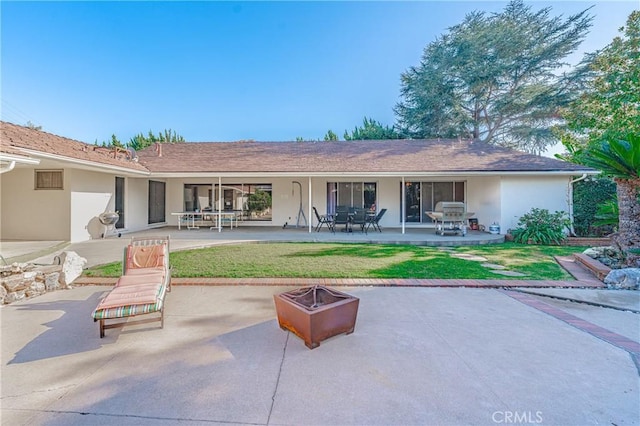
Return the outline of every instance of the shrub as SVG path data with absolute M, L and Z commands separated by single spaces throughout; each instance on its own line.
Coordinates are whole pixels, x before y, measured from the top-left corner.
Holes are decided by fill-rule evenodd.
M 600 227 L 608 227 L 609 231 L 613 233 L 618 226 L 619 220 L 619 207 L 617 199 L 617 196 L 612 197 L 612 198 L 602 203 L 598 204 L 594 222 L 593 221 L 593 225 Z
M 546 245 L 559 244 L 565 239 L 565 231 L 569 230 L 570 222 L 569 218 L 566 212 L 555 211 L 552 215 L 548 210 L 544 209 L 533 208 L 530 212 L 522 216 L 519 220 L 517 228 L 512 231 L 514 242 Z
M 269 193 L 258 189 L 255 193 L 249 195 L 247 205 L 248 210 L 252 212 L 257 211 L 263 211 L 270 207 L 272 202 L 271 197 Z
M 616 195 L 616 187 L 615 182 L 608 178 L 589 178 L 575 183 L 573 195 L 573 212 L 574 230 L 577 236 L 585 237 L 606 235 L 612 232 L 611 226 L 604 224 L 598 224 L 596 215 L 598 214 L 597 210 L 599 205 L 608 201 Z

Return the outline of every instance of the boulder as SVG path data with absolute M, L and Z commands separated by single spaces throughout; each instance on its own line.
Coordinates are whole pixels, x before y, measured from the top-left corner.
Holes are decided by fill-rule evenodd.
M 614 269 L 605 277 L 604 282 L 607 286 L 607 288 L 613 289 L 640 290 L 640 268 L 625 268 L 623 269 Z
M 56 258 L 60 265 L 62 265 L 62 270 L 60 274 L 60 284 L 62 288 L 66 288 L 77 278 L 82 274 L 84 266 L 87 264 L 87 260 L 76 253 L 72 251 L 66 251 Z

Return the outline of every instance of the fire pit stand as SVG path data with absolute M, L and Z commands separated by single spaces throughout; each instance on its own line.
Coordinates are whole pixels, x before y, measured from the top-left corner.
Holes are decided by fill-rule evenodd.
M 350 334 L 354 331 L 359 303 L 359 299 L 355 297 L 320 285 L 316 285 L 274 295 L 274 300 L 279 324 L 282 329 L 291 331 L 303 340 L 308 348 L 313 349 L 320 345 L 321 341 L 342 333 Z

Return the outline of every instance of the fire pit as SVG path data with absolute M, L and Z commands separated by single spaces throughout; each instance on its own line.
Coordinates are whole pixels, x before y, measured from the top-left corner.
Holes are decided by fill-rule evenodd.
M 354 331 L 359 301 L 356 297 L 322 286 L 307 287 L 279 294 L 274 296 L 275 306 L 279 324 L 282 329 L 291 331 L 303 340 L 306 346 L 312 349 L 316 348 L 321 341 L 342 333 L 350 334 Z

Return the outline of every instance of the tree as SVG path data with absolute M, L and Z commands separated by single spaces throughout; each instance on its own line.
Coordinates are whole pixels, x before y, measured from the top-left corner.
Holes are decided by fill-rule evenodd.
M 138 134 L 131 138 L 128 145 L 136 150 L 140 150 L 149 146 L 157 142 L 160 143 L 180 143 L 185 142 L 185 139 L 174 131 L 170 129 L 165 129 L 163 132 L 159 132 L 156 137 L 150 129 L 147 136 L 142 133 Z
M 640 267 L 640 134 L 629 134 L 625 140 L 615 139 L 605 140 L 598 146 L 592 146 L 579 155 L 584 164 L 599 169 L 605 174 L 612 177 L 616 183 L 616 190 L 618 202 L 618 232 L 612 235 L 612 239 L 626 255 L 626 265 Z
M 338 137 L 330 128 L 325 135 L 324 137 L 324 141 L 337 141 L 338 139 Z
M 601 51 L 587 55 L 581 66 L 577 69 L 576 74 L 581 74 L 581 95 L 561 111 L 567 123 L 567 128 L 561 133 L 562 141 L 570 155 L 591 144 L 599 145 L 601 140 L 624 138 L 629 133 L 640 135 L 640 11 L 633 11 L 627 19 L 626 26 L 620 29 L 623 35 L 617 37 Z
M 593 19 L 586 10 L 565 19 L 550 16 L 550 7 L 535 12 L 520 0 L 512 0 L 501 13 L 492 14 L 476 11 L 467 15 L 462 23 L 450 28 L 448 33 L 441 36 L 425 48 L 419 65 L 410 68 L 401 75 L 401 93 L 403 100 L 395 106 L 397 125 L 403 135 L 410 137 L 470 137 L 483 141 L 539 153 L 556 140 L 550 129 L 558 118 L 558 108 L 570 101 L 570 76 L 554 75 L 564 64 L 564 59 L 575 51 L 586 35 Z
M 125 145 L 117 138 L 115 134 L 111 134 L 111 140 L 109 141 L 103 141 L 101 144 L 102 147 L 111 148 L 115 147 L 124 149 Z M 94 143 L 96 145 L 98 145 L 97 139 Z
M 376 121 L 371 118 L 363 117 L 363 126 L 361 127 L 356 126 L 350 135 L 346 130 L 344 136 L 344 140 L 374 140 L 397 139 L 401 138 L 400 134 L 396 132 L 393 127 L 383 126 L 380 122 Z
M 35 130 L 40 131 L 42 130 L 42 126 L 38 125 L 36 125 L 29 120 L 28 120 L 25 126 L 29 128 Z

